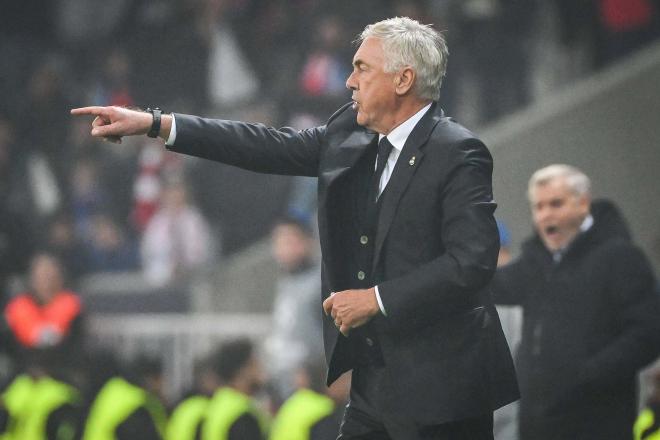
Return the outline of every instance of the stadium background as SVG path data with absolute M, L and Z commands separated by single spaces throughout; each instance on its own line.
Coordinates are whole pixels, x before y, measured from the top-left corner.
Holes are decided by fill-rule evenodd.
M 279 273 L 269 250 L 269 233 L 278 217 L 290 212 L 314 218 L 314 180 L 259 175 L 218 164 L 164 154 L 158 143 L 143 139 L 126 140 L 121 146 L 94 141 L 88 134 L 89 121 L 69 117 L 68 109 L 82 105 L 129 105 L 304 128 L 322 121 L 351 97 L 344 86 L 354 48 L 350 43 L 366 24 L 394 15 L 409 15 L 446 32 L 451 54 L 441 102 L 445 111 L 482 136 L 494 154 L 497 215 L 510 228 L 512 251 L 531 230 L 525 193 L 527 179 L 533 170 L 554 161 L 577 165 L 593 178 L 596 195 L 612 198 L 624 211 L 636 238 L 658 269 L 660 265 L 660 218 L 657 207 L 660 155 L 660 53 L 657 10 L 647 21 L 616 22 L 600 1 L 446 1 L 314 0 L 274 1 L 252 0 L 64 0 L 50 1 L 0 1 L 0 228 L 0 275 L 3 303 L 24 289 L 29 259 L 35 251 L 46 248 L 58 254 L 67 271 L 69 285 L 80 294 L 85 305 L 87 344 L 107 346 L 126 359 L 146 353 L 164 362 L 167 397 L 174 401 L 191 382 L 193 361 L 230 336 L 248 335 L 261 342 L 271 329 L 272 293 Z M 150 275 L 143 261 L 143 236 L 167 186 L 183 185 L 210 232 L 204 257 L 183 275 Z M 109 234 L 122 244 L 115 258 L 98 257 L 106 248 L 100 237 Z M 5 380 L 12 372 L 13 354 L 3 350 L 0 374 Z

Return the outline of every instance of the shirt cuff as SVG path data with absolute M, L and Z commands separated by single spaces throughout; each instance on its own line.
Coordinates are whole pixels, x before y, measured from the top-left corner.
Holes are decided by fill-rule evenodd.
M 383 305 L 379 292 L 378 286 L 374 286 L 376 297 L 378 304 L 380 310 L 384 316 L 387 316 L 387 314 Z
M 175 142 L 177 133 L 176 130 L 176 120 L 173 113 L 170 115 L 172 116 L 172 120 L 171 125 L 170 134 L 165 144 L 167 146 L 173 146 Z

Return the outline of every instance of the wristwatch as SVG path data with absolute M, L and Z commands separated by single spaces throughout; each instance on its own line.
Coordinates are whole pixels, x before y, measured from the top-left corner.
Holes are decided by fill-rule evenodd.
M 147 108 L 145 112 L 151 113 L 153 118 L 151 127 L 147 134 L 148 137 L 153 138 L 158 137 L 160 131 L 161 123 L 161 118 L 162 110 L 159 108 Z

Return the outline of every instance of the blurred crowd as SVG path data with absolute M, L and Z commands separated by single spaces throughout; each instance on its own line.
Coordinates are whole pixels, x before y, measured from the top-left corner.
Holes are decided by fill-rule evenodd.
M 88 120 L 69 118 L 68 108 L 80 104 L 149 107 L 250 120 L 304 128 L 321 122 L 349 97 L 344 83 L 351 67 L 352 39 L 366 24 L 393 15 L 410 16 L 444 31 L 452 51 L 441 101 L 446 111 L 471 127 L 486 124 L 530 102 L 537 93 L 535 76 L 549 43 L 561 49 L 554 68 L 568 71 L 557 75 L 556 86 L 601 67 L 658 37 L 659 8 L 653 0 L 531 1 L 502 0 L 438 1 L 391 0 L 347 1 L 299 0 L 294 2 L 247 0 L 128 0 L 105 2 L 94 0 L 64 0 L 45 3 L 33 0 L 1 3 L 0 56 L 7 61 L 0 66 L 0 188 L 3 242 L 0 251 L 0 286 L 10 274 L 24 274 L 33 251 L 46 247 L 57 253 L 73 282 L 88 273 L 143 269 L 148 281 L 161 286 L 265 236 L 288 204 L 311 193 L 289 179 L 255 176 L 201 161 L 189 161 L 164 151 L 159 144 L 141 138 L 138 145 L 112 146 L 97 143 L 88 136 Z
M 163 150 L 161 143 L 142 137 L 117 145 L 97 142 L 88 135 L 89 120 L 69 118 L 69 108 L 79 105 L 120 105 L 243 119 L 302 128 L 319 124 L 350 97 L 345 86 L 354 49 L 350 42 L 366 24 L 395 15 L 410 16 L 445 31 L 451 54 L 441 102 L 447 113 L 478 128 L 532 102 L 539 92 L 536 73 L 545 64 L 543 49 L 552 45 L 556 58 L 550 60 L 556 87 L 606 66 L 660 36 L 660 3 L 656 0 L 363 0 L 306 0 L 284 1 L 240 0 L 51 0 L 0 1 L 0 164 L 0 305 L 2 309 L 2 351 L 9 354 L 12 382 L 5 383 L 3 429 L 39 429 L 41 422 L 19 414 L 42 414 L 51 403 L 26 398 L 39 387 L 65 390 L 61 413 L 42 429 L 82 433 L 89 439 L 122 425 L 128 438 L 195 438 L 169 433 L 181 429 L 215 438 L 226 420 L 188 425 L 211 404 L 240 406 L 237 418 L 249 415 L 238 431 L 264 433 L 266 418 L 298 394 L 290 404 L 317 407 L 308 423 L 322 439 L 336 432 L 337 412 L 346 398 L 346 383 L 328 391 L 322 384 L 318 363 L 322 360 L 318 296 L 320 280 L 314 221 L 316 188 L 314 179 L 259 176 L 216 164 L 190 160 Z M 85 291 L 79 291 L 80 280 L 91 274 L 137 272 L 153 289 L 186 284 L 191 278 L 221 264 L 222 258 L 269 234 L 280 273 L 274 296 L 273 331 L 262 347 L 270 379 L 266 388 L 250 342 L 236 340 L 200 363 L 197 388 L 189 393 L 192 413 L 164 420 L 176 402 L 162 403 L 158 365 L 140 359 L 121 367 L 111 354 L 90 354 L 84 351 Z M 113 411 L 101 399 L 104 385 L 118 388 L 112 392 L 135 396 L 135 405 L 115 427 L 98 426 L 94 414 Z M 299 412 L 273 420 L 271 439 L 288 430 Z M 241 395 L 219 392 L 231 384 Z

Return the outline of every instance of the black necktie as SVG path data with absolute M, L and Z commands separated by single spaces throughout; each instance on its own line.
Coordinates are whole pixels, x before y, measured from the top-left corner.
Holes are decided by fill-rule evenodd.
M 372 183 L 372 195 L 371 200 L 376 201 L 378 197 L 379 193 L 379 189 L 381 177 L 393 147 L 387 138 L 388 137 L 383 137 L 378 144 L 378 149 L 377 158 L 376 169 L 373 176 Z

